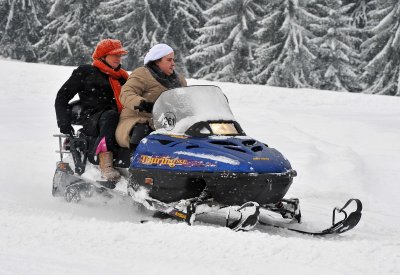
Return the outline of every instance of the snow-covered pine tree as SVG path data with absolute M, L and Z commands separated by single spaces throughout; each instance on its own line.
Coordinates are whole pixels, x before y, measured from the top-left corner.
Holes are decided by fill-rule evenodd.
M 361 64 L 361 43 L 365 41 L 369 37 L 365 28 L 368 23 L 368 14 L 370 11 L 375 9 L 374 2 L 371 0 L 342 0 L 344 6 L 349 5 L 350 8 L 346 14 L 352 18 L 352 26 L 356 27 L 359 31 L 357 37 L 359 38 L 359 42 L 357 42 L 355 46 L 360 55 L 356 63 Z M 361 68 L 358 68 L 358 73 L 362 72 Z M 363 83 L 360 83 L 360 86 L 364 87 Z
M 0 37 L 0 55 L 24 61 L 33 62 L 37 62 L 37 55 L 33 46 L 40 38 L 39 32 L 42 27 L 42 25 L 47 23 L 45 16 L 48 8 L 48 1 L 42 0 L 10 0 L 6 1 L 1 1 L 0 18 L 1 22 Z
M 361 79 L 367 83 L 366 93 L 400 96 L 400 7 L 400 2 L 397 0 L 376 0 L 371 2 L 376 5 L 377 9 L 369 12 L 369 26 L 370 38 L 365 41 L 362 45 L 362 51 L 364 63 L 364 72 Z
M 368 15 L 367 17 L 368 12 L 372 10 L 373 8 L 372 4 L 372 0 L 342 0 L 343 5 L 345 6 L 349 5 L 350 8 L 349 8 L 347 13 L 346 14 L 352 17 L 352 24 L 357 27 L 357 28 L 362 29 L 366 26 L 368 19 Z
M 78 65 L 91 62 L 91 55 L 102 31 L 102 26 L 97 19 L 96 7 L 99 5 L 99 1 L 93 0 L 83 0 L 79 1 L 71 0 L 55 0 L 48 15 L 51 21 L 42 29 L 43 37 L 35 46 L 38 50 L 40 54 L 40 61 L 53 64 L 72 65 Z
M 159 18 L 157 18 L 155 12 L 163 9 L 162 4 L 163 1 L 153 0 L 113 0 L 101 4 L 99 14 L 99 19 L 109 24 L 109 33 L 115 38 L 120 39 L 124 46 L 129 52 L 127 56 L 123 60 L 123 65 L 130 70 L 143 65 L 143 60 L 144 56 L 151 46 L 159 42 L 159 40 L 164 30 L 164 26 L 159 22 Z
M 309 40 L 312 34 L 307 27 L 315 20 L 315 16 L 311 14 L 305 9 L 303 1 L 295 0 L 270 0 L 267 7 L 267 13 L 260 22 L 261 26 L 255 34 L 259 41 L 259 45 L 255 53 L 256 59 L 256 69 L 254 72 L 256 82 L 273 86 L 296 87 L 311 87 L 310 74 L 312 70 L 315 57 L 310 50 L 310 44 Z
M 169 44 L 175 51 L 176 64 L 179 70 L 183 72 L 186 76 L 190 75 L 189 71 L 193 71 L 197 68 L 194 68 L 195 65 L 190 63 L 186 64 L 186 59 L 185 57 L 189 55 L 191 49 L 197 45 L 195 41 L 199 36 L 198 30 L 206 21 L 203 9 L 207 5 L 206 1 L 190 0 L 173 0 L 165 2 L 166 7 L 161 11 L 156 16 L 163 19 L 162 25 L 166 26 L 165 31 L 160 40 L 161 42 Z
M 204 12 L 209 20 L 203 27 L 199 29 L 201 35 L 196 41 L 197 45 L 186 59 L 190 62 L 201 64 L 201 68 L 195 72 L 194 77 L 202 78 L 212 80 L 229 81 L 243 83 L 252 83 L 251 74 L 255 44 L 254 38 L 252 36 L 256 28 L 257 21 L 264 13 L 264 7 L 267 1 L 265 0 L 221 0 Z
M 312 73 L 313 77 L 314 87 L 321 89 L 340 91 L 358 92 L 362 89 L 358 83 L 358 75 L 357 68 L 359 65 L 359 55 L 356 49 L 357 45 L 361 44 L 361 40 L 358 37 L 358 30 L 352 24 L 352 18 L 346 15 L 353 4 L 342 6 L 340 1 L 334 0 L 316 0 L 308 3 L 308 8 L 311 13 L 315 14 L 316 18 L 314 23 L 310 25 L 310 29 L 315 32 L 315 37 L 309 41 L 314 45 L 313 52 L 317 57 L 315 67 Z
M 7 22 L 8 14 L 10 10 L 10 4 L 8 0 L 0 0 L 0 41 L 4 33 Z

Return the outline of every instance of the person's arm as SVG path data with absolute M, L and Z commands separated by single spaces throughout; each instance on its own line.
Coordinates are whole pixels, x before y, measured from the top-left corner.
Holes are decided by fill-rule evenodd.
M 58 127 L 60 128 L 71 126 L 70 118 L 67 111 L 69 102 L 83 87 L 84 76 L 85 74 L 83 67 L 79 67 L 74 70 L 71 76 L 64 84 L 60 89 L 57 94 L 55 101 L 55 108 L 57 120 Z
M 129 77 L 127 81 L 122 87 L 121 92 L 119 98 L 122 105 L 126 108 L 133 110 L 139 106 L 142 101 L 147 101 L 142 96 L 145 91 L 146 87 L 146 73 L 147 72 L 143 71 L 148 69 L 142 67 L 133 71 Z

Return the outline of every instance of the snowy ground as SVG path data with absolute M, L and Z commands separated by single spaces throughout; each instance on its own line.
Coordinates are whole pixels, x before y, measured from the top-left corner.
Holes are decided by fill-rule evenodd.
M 228 229 L 202 225 L 190 227 L 182 223 L 153 221 L 143 224 L 139 224 L 142 214 L 127 201 L 113 201 L 106 205 L 96 201 L 79 204 L 70 204 L 51 196 L 51 183 L 58 155 L 54 153 L 58 143 L 51 135 L 58 132 L 53 106 L 57 90 L 69 76 L 73 68 L 0 60 L 1 85 L 0 90 L 0 153 L 0 274 L 233 274 L 388 274 L 400 274 L 400 141 L 400 98 L 359 94 L 349 94 L 312 90 L 298 90 L 226 83 L 217 83 L 228 96 L 234 114 L 248 135 L 263 141 L 281 151 L 299 173 L 288 195 L 300 198 L 305 225 L 315 228 L 320 224 L 322 228 L 330 223 L 331 208 L 343 205 L 348 198 L 357 197 L 364 202 L 363 218 L 356 228 L 344 235 L 328 238 L 310 237 L 275 229 L 235 234 Z M 209 82 L 189 80 L 189 84 L 209 84 Z

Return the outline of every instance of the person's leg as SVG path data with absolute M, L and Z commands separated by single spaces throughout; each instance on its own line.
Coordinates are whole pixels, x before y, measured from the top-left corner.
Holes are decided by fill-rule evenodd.
M 130 143 L 129 147 L 132 151 L 132 154 L 136 149 L 136 148 L 142 139 L 148 135 L 152 132 L 152 130 L 148 123 L 137 123 L 133 128 L 130 135 Z
M 99 135 L 96 141 L 96 145 L 100 145 L 99 144 L 103 138 L 107 149 L 107 151 L 114 151 L 116 142 L 115 139 L 115 131 L 116 129 L 118 124 L 119 116 L 118 112 L 117 112 L 113 110 L 108 110 L 104 112 L 103 112 L 99 119 L 98 123 L 99 131 Z
M 98 123 L 99 131 L 99 135 L 96 141 L 96 156 L 98 153 L 99 159 L 99 163 L 102 176 L 108 180 L 116 180 L 120 178 L 120 173 L 113 168 L 113 151 L 115 148 L 115 131 L 118 123 L 119 115 L 116 111 L 112 110 L 108 110 L 103 112 L 99 119 Z

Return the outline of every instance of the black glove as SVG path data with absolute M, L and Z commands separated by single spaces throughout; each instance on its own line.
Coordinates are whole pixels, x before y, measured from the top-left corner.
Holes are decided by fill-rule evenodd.
M 70 135 L 74 135 L 74 128 L 70 125 L 64 125 L 60 126 L 60 132 L 63 134 Z
M 142 100 L 139 105 L 134 108 L 140 111 L 144 111 L 150 113 L 151 113 L 153 109 L 154 103 L 145 101 L 146 100 Z

